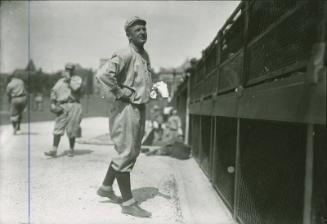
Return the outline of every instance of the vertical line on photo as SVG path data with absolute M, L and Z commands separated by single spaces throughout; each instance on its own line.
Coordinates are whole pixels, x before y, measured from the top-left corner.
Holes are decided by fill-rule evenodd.
M 31 157 L 30 138 L 30 114 L 30 95 L 31 94 L 27 93 L 27 103 L 28 111 L 27 109 L 28 115 L 28 224 L 30 224 L 31 218 L 31 185 L 30 181 L 31 167 Z M 31 45 L 30 36 L 30 0 L 28 0 L 28 60 L 29 62 L 31 58 L 30 51 L 30 43 Z M 28 87 L 30 87 L 30 72 L 28 68 L 28 76 L 27 80 L 28 84 Z

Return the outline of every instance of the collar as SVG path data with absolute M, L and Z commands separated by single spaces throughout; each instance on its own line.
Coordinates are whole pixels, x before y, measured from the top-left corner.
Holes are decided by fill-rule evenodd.
M 141 49 L 136 46 L 131 42 L 129 44 L 132 49 L 138 53 L 142 55 L 143 55 L 145 51 L 144 47 L 143 49 Z

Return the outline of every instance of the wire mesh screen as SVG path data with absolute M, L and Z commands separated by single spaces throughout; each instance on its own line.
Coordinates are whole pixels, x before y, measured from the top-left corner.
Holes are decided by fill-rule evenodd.
M 192 153 L 195 158 L 198 159 L 200 148 L 200 129 L 200 116 L 198 115 L 192 115 L 192 140 L 191 138 L 192 145 Z
M 200 82 L 204 77 L 205 75 L 205 66 L 204 61 L 200 61 L 197 67 L 196 76 L 196 83 Z
M 211 73 L 212 74 L 204 79 L 201 83 L 199 87 L 199 91 L 198 94 L 200 97 L 203 96 L 207 96 L 211 94 L 216 90 L 217 84 L 218 75 L 216 70 L 215 72 Z
M 228 27 L 223 31 L 223 35 L 221 47 L 221 57 L 220 62 L 222 62 L 229 58 L 232 55 L 236 53 L 241 48 L 243 43 L 244 23 L 244 14 L 241 14 L 236 16 L 235 21 Z
M 206 69 L 207 71 L 206 72 L 208 76 L 208 73 L 214 69 L 217 63 L 217 45 L 215 41 L 213 44 L 213 45 L 208 53 L 206 57 Z
M 249 80 L 257 79 L 279 69 L 284 68 L 287 66 L 302 65 L 309 58 L 312 44 L 314 42 L 315 34 L 314 36 L 314 10 L 311 10 L 312 4 L 307 3 L 303 5 L 297 10 L 275 27 L 273 28 L 260 39 L 252 44 L 251 45 L 248 50 L 248 54 Z M 276 17 L 282 15 L 287 7 L 276 7 L 277 5 L 272 4 L 271 8 L 267 9 L 264 6 L 270 1 L 263 1 L 265 3 L 260 3 L 261 1 L 256 1 L 256 3 L 262 6 L 259 10 L 261 16 L 260 20 L 258 15 L 251 19 L 249 23 L 250 29 L 252 33 L 251 36 L 255 35 L 262 30 L 266 26 L 274 20 L 272 19 L 267 19 L 271 13 L 266 13 L 267 10 L 272 11 Z M 275 2 L 282 3 L 279 1 L 271 1 Z M 293 5 L 290 2 L 289 5 Z
M 193 115 L 189 114 L 189 118 L 188 122 L 189 126 L 188 133 L 187 132 L 184 134 L 187 134 L 187 144 L 191 146 L 192 148 L 193 133 Z M 186 135 L 185 136 L 186 138 Z
M 195 91 L 196 91 L 196 87 L 193 87 L 195 86 L 191 84 L 190 87 L 190 99 L 192 103 L 197 97 L 196 98 L 197 95 Z
M 234 118 L 218 117 L 217 116 L 215 125 L 216 127 L 216 142 L 214 164 L 215 164 L 214 171 L 214 184 L 215 186 L 221 194 L 228 206 L 232 209 L 233 205 L 234 195 L 234 174 L 233 170 L 235 166 L 236 141 L 237 133 L 237 119 Z
M 220 92 L 236 88 L 240 83 L 241 82 L 241 78 L 243 74 L 243 52 L 224 64 L 220 69 L 219 78 L 219 82 L 218 87 L 219 85 L 219 89 L 218 91 Z
M 191 74 L 190 79 L 190 84 L 192 88 L 196 85 L 197 81 L 197 72 L 198 74 L 197 69 L 194 69 Z
M 304 184 L 305 151 L 306 141 L 306 126 L 302 125 L 264 121 L 245 120 L 241 120 L 240 141 L 240 174 L 237 198 L 237 217 L 247 224 L 297 224 L 302 223 Z
M 251 0 L 249 5 L 250 10 L 249 17 L 250 22 L 249 29 L 249 37 L 248 37 L 250 41 L 257 36 L 267 29 L 271 24 L 275 22 L 285 13 L 296 6 L 298 0 L 279 0 L 259 1 Z
M 181 118 L 182 124 L 182 129 L 184 133 L 185 131 L 185 121 L 186 117 L 187 99 L 187 91 L 186 89 L 182 91 L 179 91 L 178 96 L 176 98 L 176 105 L 179 117 Z
M 324 35 L 325 48 L 324 63 L 326 67 L 327 65 L 327 12 L 323 12 L 325 13 L 325 19 L 324 22 L 325 20 L 324 28 L 325 26 Z M 326 2 L 325 4 L 327 4 Z M 327 7 L 326 5 L 325 7 Z
M 314 145 L 314 177 L 313 198 L 312 221 L 313 224 L 327 224 L 327 151 L 327 147 L 326 138 L 327 140 L 326 126 L 315 126 Z
M 210 156 L 211 156 L 210 152 L 211 147 L 212 129 L 211 116 L 201 116 L 201 166 L 207 175 L 209 175 L 210 166 L 209 161 Z

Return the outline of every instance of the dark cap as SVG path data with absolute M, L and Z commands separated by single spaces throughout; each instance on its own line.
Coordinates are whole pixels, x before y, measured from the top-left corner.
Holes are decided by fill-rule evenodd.
M 141 17 L 135 16 L 131 18 L 130 18 L 126 21 L 124 27 L 126 33 L 127 29 L 134 25 L 136 22 L 140 22 L 144 25 L 146 25 L 146 21 L 145 20 L 140 18 Z
M 74 70 L 75 66 L 73 63 L 68 63 L 65 65 L 65 69 L 68 70 Z

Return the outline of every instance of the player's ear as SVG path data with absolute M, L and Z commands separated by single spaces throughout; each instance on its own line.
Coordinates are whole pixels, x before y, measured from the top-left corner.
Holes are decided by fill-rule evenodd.
M 131 40 L 131 33 L 130 28 L 127 28 L 126 33 L 126 37 L 127 35 L 128 40 Z

